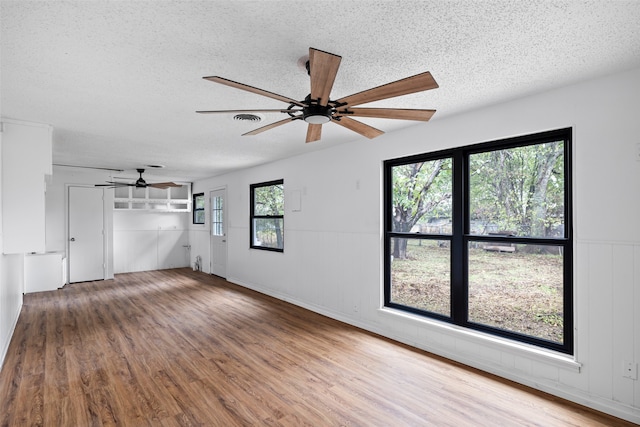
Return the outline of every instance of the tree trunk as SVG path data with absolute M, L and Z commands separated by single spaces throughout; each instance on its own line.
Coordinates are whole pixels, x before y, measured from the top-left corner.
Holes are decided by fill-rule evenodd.
M 394 259 L 406 259 L 407 255 L 406 253 L 407 243 L 407 239 L 401 238 L 394 238 L 393 252 L 392 255 Z
M 547 191 L 548 183 L 558 158 L 562 152 L 561 147 L 555 145 L 551 151 L 540 155 L 540 161 L 535 182 L 535 186 L 532 197 L 532 202 L 533 208 L 530 219 L 531 227 L 531 235 L 537 237 L 545 237 L 547 233 L 546 227 L 547 207 Z

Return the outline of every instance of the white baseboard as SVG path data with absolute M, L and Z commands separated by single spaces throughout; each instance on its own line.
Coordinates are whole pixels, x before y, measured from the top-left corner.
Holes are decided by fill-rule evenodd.
M 15 331 L 21 310 L 22 306 L 22 301 L 18 307 L 16 312 L 11 326 L 8 333 L 6 342 L 2 344 L 2 351 L 0 354 L 0 370 L 2 369 L 9 347 Z

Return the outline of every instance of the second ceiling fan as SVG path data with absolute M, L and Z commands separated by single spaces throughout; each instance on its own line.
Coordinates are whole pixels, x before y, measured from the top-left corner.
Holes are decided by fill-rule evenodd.
M 124 182 L 118 181 L 107 181 L 107 184 L 96 184 L 95 187 L 107 187 L 112 188 L 125 187 L 129 187 L 144 188 L 149 187 L 161 189 L 166 189 L 170 187 L 182 187 L 182 185 L 171 182 L 148 183 L 143 179 L 142 175 L 146 169 L 136 169 L 139 174 L 139 178 L 135 182 L 131 183 Z
M 399 96 L 437 88 L 438 86 L 430 72 L 425 72 L 335 100 L 329 98 L 341 60 L 341 56 L 310 48 L 308 60 L 306 64 L 312 89 L 305 99 L 300 101 L 264 90 L 217 76 L 204 77 L 204 79 L 278 100 L 290 104 L 287 108 L 279 109 L 230 110 L 196 111 L 205 114 L 278 112 L 288 114 L 289 117 L 248 132 L 242 135 L 255 135 L 265 131 L 296 120 L 302 120 L 308 123 L 306 143 L 321 140 L 322 124 L 332 122 L 358 133 L 368 138 L 374 138 L 385 133 L 380 130 L 352 118 L 353 117 L 363 117 L 428 121 L 436 110 L 418 109 L 375 108 L 352 108 L 359 105 Z

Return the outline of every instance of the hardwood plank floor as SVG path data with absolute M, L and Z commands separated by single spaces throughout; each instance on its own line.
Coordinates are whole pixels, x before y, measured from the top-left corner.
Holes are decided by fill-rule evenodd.
M 628 426 L 632 424 L 391 341 L 272 298 L 245 289 L 215 277 L 185 269 L 120 274 L 113 280 L 72 284 L 60 290 L 27 295 L 0 377 L 0 426 L 93 426 L 112 425 L 135 426 L 337 426 Z

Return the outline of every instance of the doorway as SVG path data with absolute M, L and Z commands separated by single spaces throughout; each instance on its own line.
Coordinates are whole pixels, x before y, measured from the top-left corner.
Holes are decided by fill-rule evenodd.
M 104 238 L 104 222 L 103 189 L 90 187 L 68 186 L 69 233 L 68 237 L 69 275 L 69 282 L 72 283 L 105 279 Z
M 211 258 L 210 262 L 211 268 L 211 274 L 226 278 L 227 250 L 226 215 L 226 208 L 225 204 L 226 192 L 225 188 L 210 191 L 211 223 L 210 243 L 211 247 Z

